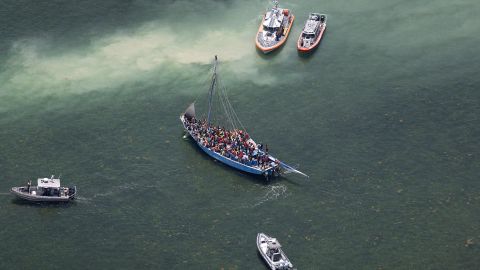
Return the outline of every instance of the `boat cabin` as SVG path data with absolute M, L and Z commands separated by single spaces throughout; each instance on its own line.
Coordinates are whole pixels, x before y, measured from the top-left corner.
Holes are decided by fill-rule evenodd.
M 263 23 L 263 30 L 267 32 L 272 33 L 278 30 L 282 25 L 282 23 L 284 19 L 284 14 L 280 12 L 281 11 L 277 9 L 273 9 L 270 11 L 266 13 L 265 19 Z
M 277 262 L 281 260 L 282 259 L 282 255 L 280 252 L 281 245 L 275 240 L 277 239 L 273 239 L 267 242 L 267 255 L 273 262 Z
M 54 179 L 52 175 L 52 178 L 39 178 L 37 181 L 37 187 L 38 188 L 30 190 L 32 195 L 58 197 L 63 196 L 67 196 L 68 194 L 68 188 L 62 188 L 60 184 L 60 179 Z
M 302 37 L 305 38 L 314 38 L 318 32 L 320 24 L 319 21 L 312 20 L 308 20 L 306 23 L 306 24 L 302 33 Z

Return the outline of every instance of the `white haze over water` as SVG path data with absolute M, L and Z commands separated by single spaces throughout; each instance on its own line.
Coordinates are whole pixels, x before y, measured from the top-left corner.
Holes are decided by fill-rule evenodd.
M 215 54 L 219 54 L 222 61 L 235 61 L 235 68 L 237 72 L 252 75 L 256 74 L 253 61 L 242 61 L 245 57 L 256 53 L 251 42 L 245 42 L 245 38 L 249 40 L 252 34 L 246 31 L 236 35 L 228 35 L 224 29 L 207 30 L 203 36 L 188 43 L 185 42 L 185 35 L 179 35 L 167 27 L 158 27 L 154 22 L 140 28 L 132 34 L 118 33 L 92 41 L 89 47 L 80 51 L 70 51 L 59 55 L 45 54 L 40 51 L 35 40 L 19 41 L 13 45 L 10 58 L 7 62 L 8 69 L 1 75 L 3 94 L 14 91 L 50 92 L 52 88 L 58 88 L 65 87 L 64 91 L 83 92 L 103 88 L 115 88 L 127 82 L 137 80 L 150 72 L 165 68 L 171 68 L 191 64 L 209 64 Z M 223 45 L 220 51 L 216 45 L 220 40 Z M 156 78 L 162 75 L 156 74 Z
M 269 84 L 277 80 L 270 74 L 260 73 L 259 68 L 262 60 L 255 50 L 254 39 L 261 11 L 245 17 L 240 21 L 235 19 L 236 30 L 229 25 L 210 21 L 198 20 L 196 24 L 185 28 L 182 24 L 170 24 L 166 19 L 152 21 L 127 29 L 120 29 L 102 36 L 93 36 L 83 45 L 73 48 L 64 48 L 47 38 L 27 38 L 14 41 L 4 63 L 4 68 L 0 72 L 0 97 L 3 101 L 0 110 L 5 111 L 10 106 L 15 106 L 7 98 L 31 98 L 36 96 L 76 94 L 109 89 L 116 89 L 124 85 L 140 82 L 161 88 L 179 78 L 204 82 L 206 78 L 193 77 L 191 70 L 201 65 L 211 65 L 214 55 L 218 55 L 226 74 L 239 80 L 247 80 L 260 85 Z M 181 8 L 174 2 L 169 8 L 173 10 Z M 217 8 L 221 11 L 227 7 L 219 6 Z M 220 19 L 224 16 L 224 12 L 219 12 Z
M 214 55 L 218 55 L 222 64 L 223 76 L 236 77 L 238 83 L 249 81 L 261 86 L 294 81 L 304 75 L 299 72 L 272 71 L 272 66 L 283 63 L 282 67 L 288 70 L 286 60 L 300 62 L 297 56 L 291 53 L 306 12 L 319 4 L 309 1 L 291 2 L 283 1 L 282 5 L 295 10 L 297 18 L 291 36 L 280 53 L 265 60 L 255 51 L 254 38 L 262 12 L 272 4 L 268 1 L 253 1 L 225 3 L 215 1 L 178 1 L 168 4 L 159 4 L 151 9 L 161 8 L 168 11 L 162 18 L 137 25 L 127 29 L 120 29 L 87 38 L 86 42 L 74 48 L 65 48 L 46 38 L 32 37 L 14 41 L 0 71 L 0 112 L 16 106 L 9 98 L 16 100 L 48 95 L 66 95 L 113 89 L 139 82 L 160 88 L 181 78 L 199 86 L 207 77 L 199 78 L 199 65 L 209 65 Z M 426 16 L 431 8 L 414 7 L 403 12 L 395 11 L 403 5 L 378 2 L 375 6 L 362 3 L 350 3 L 356 7 L 350 13 L 346 13 L 346 2 L 335 3 L 325 2 L 324 7 L 331 15 L 328 36 L 329 43 L 345 44 L 342 50 L 328 52 L 328 42 L 320 52 L 324 58 L 320 64 L 331 65 L 338 61 L 344 69 L 356 64 L 372 63 L 372 58 L 359 57 L 356 63 L 351 63 L 352 56 L 371 54 L 368 49 L 375 48 L 378 53 L 371 57 L 403 57 L 413 54 L 419 55 L 405 64 L 398 64 L 398 71 L 403 69 L 405 73 L 429 62 L 436 50 L 455 51 L 457 47 L 450 41 L 472 36 L 478 20 L 469 15 L 467 20 L 461 20 L 475 9 L 465 9 L 455 15 L 456 20 L 449 24 L 442 26 L 444 35 L 435 32 L 430 34 L 417 30 L 437 25 L 441 18 Z M 392 12 L 374 13 L 378 24 L 358 24 L 352 30 L 352 15 L 373 9 L 379 4 L 392 6 Z M 392 31 L 378 31 L 388 17 L 393 15 L 400 16 L 391 27 Z M 471 6 L 470 1 L 460 1 L 459 5 Z M 445 9 L 442 4 L 437 9 L 439 14 Z M 442 48 L 430 46 L 431 44 L 444 44 Z M 313 58 L 318 60 L 320 51 Z M 332 77 L 338 69 L 332 69 Z M 383 74 L 383 68 L 377 74 Z

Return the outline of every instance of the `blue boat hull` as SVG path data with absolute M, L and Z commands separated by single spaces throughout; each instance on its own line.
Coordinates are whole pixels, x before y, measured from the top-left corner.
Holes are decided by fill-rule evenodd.
M 257 167 L 253 167 L 233 160 L 223 156 L 217 152 L 213 151 L 208 148 L 204 146 L 194 139 L 195 143 L 207 154 L 211 157 L 217 160 L 222 163 L 239 170 L 245 172 L 257 175 L 271 176 L 274 172 L 274 168 L 272 167 L 266 170 L 262 170 Z M 190 132 L 188 130 L 185 125 L 183 117 L 180 117 L 181 120 L 185 130 L 192 138 L 194 138 Z
M 262 175 L 266 172 L 268 173 L 268 171 L 264 171 L 246 165 L 232 160 L 225 157 L 209 149 L 197 142 L 196 142 L 199 147 L 206 153 L 210 156 L 219 161 L 227 165 L 242 171 L 258 175 Z

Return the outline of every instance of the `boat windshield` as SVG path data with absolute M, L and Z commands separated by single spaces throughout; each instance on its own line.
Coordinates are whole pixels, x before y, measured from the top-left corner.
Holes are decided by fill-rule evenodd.
M 302 35 L 303 38 L 310 38 L 308 39 L 314 38 L 314 34 L 310 34 L 304 33 Z
M 280 253 L 275 253 L 274 255 L 273 253 L 272 260 L 275 262 L 280 261 L 282 257 Z
M 273 27 L 269 27 L 265 26 L 263 28 L 264 31 L 271 32 L 272 33 L 276 31 L 277 30 Z

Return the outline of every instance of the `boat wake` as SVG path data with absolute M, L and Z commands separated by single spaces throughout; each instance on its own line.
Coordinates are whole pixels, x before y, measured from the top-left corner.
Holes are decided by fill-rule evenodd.
M 90 200 L 93 199 L 105 197 L 109 197 L 125 191 L 126 190 L 132 190 L 136 189 L 139 185 L 135 183 L 125 183 L 123 184 L 118 186 L 114 186 L 108 191 L 101 193 L 94 194 Z
M 255 203 L 251 206 L 252 208 L 261 205 L 266 202 L 273 200 L 277 200 L 281 198 L 285 198 L 289 195 L 287 192 L 287 187 L 284 185 L 273 185 L 271 186 L 265 187 L 266 191 L 266 193 L 261 197 L 257 199 Z
M 83 196 L 78 196 L 74 199 L 77 201 L 83 203 L 91 203 L 93 200 L 91 198 L 81 197 Z

